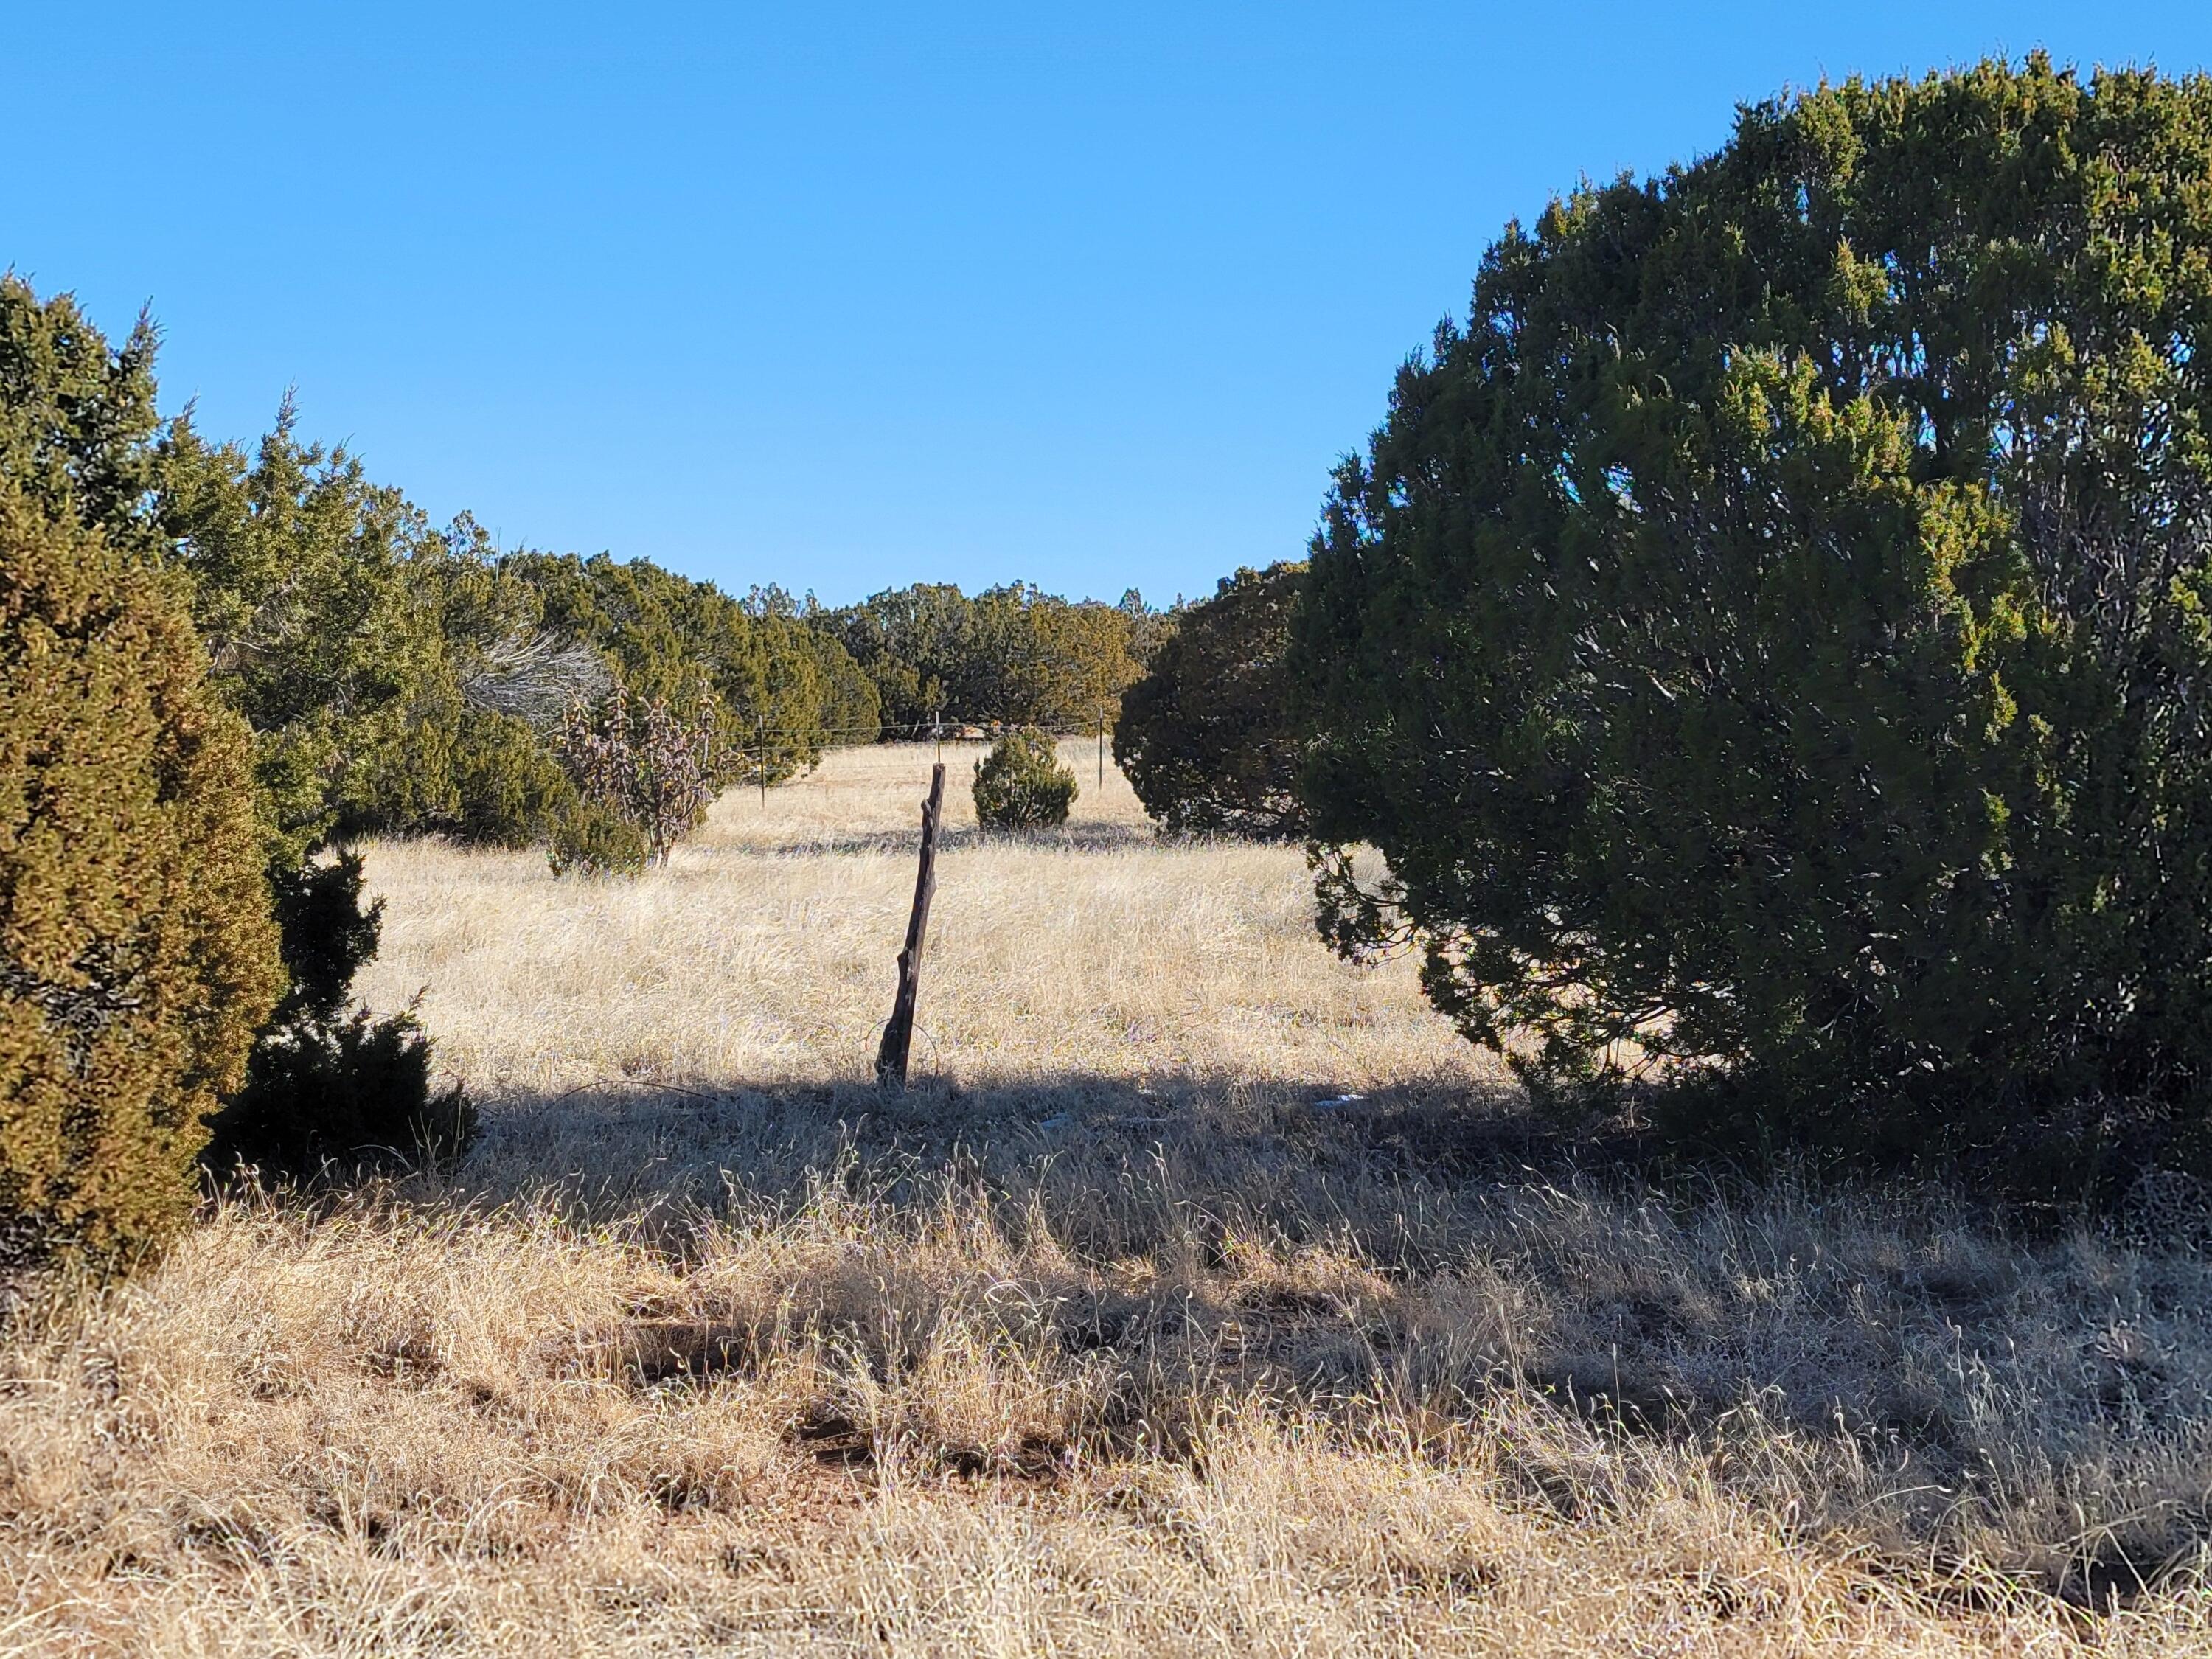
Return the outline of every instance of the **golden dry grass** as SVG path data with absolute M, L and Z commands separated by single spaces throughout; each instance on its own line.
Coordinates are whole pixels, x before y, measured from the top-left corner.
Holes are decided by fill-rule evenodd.
M 1287 849 L 1156 844 L 1117 779 L 1088 789 L 1064 836 L 979 842 L 956 781 L 911 1094 L 885 1101 L 866 1081 L 912 881 L 913 823 L 928 757 L 891 749 L 845 756 L 769 799 L 732 795 L 669 869 L 635 884 L 556 884 L 538 861 L 411 844 L 375 848 L 370 869 L 391 909 L 373 992 L 387 1006 L 411 998 L 488 1109 L 485 1140 L 463 1170 L 325 1201 L 233 1203 L 138 1280 L 100 1294 L 57 1286 L 0 1339 L 0 1653 L 828 1654 L 2212 1653 L 2199 1545 L 2212 1486 L 2212 1273 L 2197 1253 L 2094 1236 L 2012 1240 L 1935 1191 L 1651 1190 L 1627 1173 L 1535 1165 L 1502 1080 L 1422 1006 L 1405 963 L 1354 970 L 1314 941 L 1302 860 Z

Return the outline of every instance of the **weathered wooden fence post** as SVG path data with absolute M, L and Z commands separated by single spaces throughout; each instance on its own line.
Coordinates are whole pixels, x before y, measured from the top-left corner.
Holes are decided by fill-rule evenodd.
M 902 1091 L 906 1085 L 917 991 L 930 907 L 934 890 L 934 859 L 945 782 L 945 767 L 940 762 L 933 766 L 930 793 L 923 807 L 922 834 L 917 880 L 905 945 L 898 958 L 898 982 L 893 1010 L 882 1035 L 876 1066 L 878 1085 Z

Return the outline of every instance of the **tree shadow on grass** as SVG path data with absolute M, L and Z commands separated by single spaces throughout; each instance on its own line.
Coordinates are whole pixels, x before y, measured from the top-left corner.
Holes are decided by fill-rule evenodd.
M 1613 1179 L 1645 1179 L 1648 1159 L 1637 1144 L 1567 1134 L 1534 1116 L 1510 1085 L 1471 1091 L 1460 1077 L 1350 1093 L 1336 1086 L 1176 1073 L 1147 1080 L 1075 1073 L 973 1085 L 925 1077 L 901 1093 L 860 1083 L 716 1085 L 611 1079 L 561 1091 L 512 1093 L 486 1103 L 483 1139 L 442 1190 L 467 1204 L 554 1203 L 581 1222 L 654 1216 L 672 1240 L 711 1218 L 787 1217 L 827 1200 L 918 1212 L 957 1193 L 1050 1216 L 1071 1249 L 1111 1256 L 1152 1249 L 1170 1235 L 1218 1241 L 1239 1229 L 1297 1241 L 1352 1234 L 1370 1256 L 1416 1271 L 1451 1249 L 1452 1216 L 1498 1183 L 1518 1185 L 1604 1172 Z
M 1534 1401 L 1610 1434 L 1676 1437 L 1698 1455 L 1754 1400 L 1753 1441 L 1780 1423 L 1803 1445 L 1905 1448 L 1893 1518 L 1931 1537 L 1979 1455 L 1970 1402 L 1929 1395 L 1914 1353 L 1961 1352 L 2002 1371 L 2020 1267 L 1961 1236 L 1956 1193 L 1887 1191 L 1873 1206 L 1790 1190 L 1725 1192 L 1671 1173 L 1637 1142 L 1573 1136 L 1531 1115 L 1518 1093 L 1443 1078 L 1349 1096 L 1327 1085 L 1176 1073 L 1148 1082 L 1082 1073 L 965 1085 L 931 1078 L 896 1096 L 864 1085 L 605 1083 L 491 1100 L 482 1143 L 448 1182 L 416 1183 L 406 1201 L 464 1218 L 511 1206 L 657 1256 L 652 1294 L 578 1334 L 575 1358 L 647 1387 L 680 1386 L 758 1364 L 796 1309 L 887 1380 L 912 1376 L 937 1323 L 972 1318 L 1020 1338 L 1072 1375 L 1096 1361 L 1121 1369 L 1092 1432 L 1153 1455 L 1166 1411 L 1200 1425 L 1219 1401 L 1256 1397 L 1345 1416 L 1404 1407 L 1407 1428 L 1463 1437 L 1486 1401 L 1517 1412 Z M 2094 1382 L 2037 1383 L 2024 1371 L 2012 1397 L 2037 1417 L 2015 1437 L 2022 1447 L 2075 1435 L 2089 1461 L 2112 1448 Z M 862 1455 L 876 1444 L 857 1410 L 832 1400 L 794 1432 L 820 1456 Z M 2194 1539 L 2196 1523 L 2157 1524 L 2115 1559 L 2153 1562 Z M 2198 1395 L 2176 1385 L 2156 1407 L 2158 1433 L 2201 1432 Z M 2037 1566 L 2059 1594 L 2105 1595 L 2121 1579 Z M 1911 1242 L 1950 1233 L 1954 1261 L 1917 1260 Z M 982 1452 L 924 1437 L 952 1472 Z M 1550 1501 L 1539 1468 L 1529 1501 Z

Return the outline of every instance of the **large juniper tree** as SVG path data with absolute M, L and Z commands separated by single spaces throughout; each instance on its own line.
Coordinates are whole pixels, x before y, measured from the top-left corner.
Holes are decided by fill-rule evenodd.
M 2212 83 L 2124 72 L 2083 79 L 2038 58 L 1908 82 L 1850 82 L 1744 111 L 1727 148 L 1698 165 L 1577 193 L 1499 240 L 1483 262 L 1470 317 L 1403 370 L 1369 454 L 1343 467 L 1318 537 L 1294 659 L 1317 731 L 1305 787 L 1320 836 L 1380 847 L 1396 886 L 1378 896 L 1329 866 L 1328 923 L 1353 948 L 1408 930 L 1425 943 L 1429 990 L 1474 1036 L 1498 1046 L 1532 1032 L 1534 1075 L 1584 1078 L 1632 1051 L 1736 1079 L 1801 1124 L 1916 1134 L 1981 1105 L 1994 1125 L 2037 1103 L 2092 1096 L 2201 1111 L 2212 1092 L 2212 487 L 2204 347 L 2212 318 Z

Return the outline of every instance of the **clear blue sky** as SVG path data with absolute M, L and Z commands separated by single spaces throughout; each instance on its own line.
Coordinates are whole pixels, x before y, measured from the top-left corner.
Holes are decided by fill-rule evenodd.
M 13 5 L 0 74 L 13 143 L 0 187 L 0 256 L 47 291 L 71 289 L 114 334 L 149 301 L 165 331 L 165 404 L 196 398 L 205 430 L 250 436 L 296 385 L 307 434 L 343 440 L 437 517 L 469 507 L 506 544 L 645 556 L 735 588 L 771 580 L 837 602 L 910 580 L 1031 580 L 1067 593 L 1201 593 L 1233 567 L 1300 555 L 1333 463 L 1378 420 L 1394 366 L 1465 301 L 1480 256 L 1502 225 L 1583 176 L 1651 170 L 1721 143 L 1737 102 L 1849 72 L 1919 71 L 1999 52 L 2191 70 L 2212 63 L 2212 5 L 2142 3 L 1811 5 L 1332 4 L 501 6 L 383 0 L 371 6 Z

